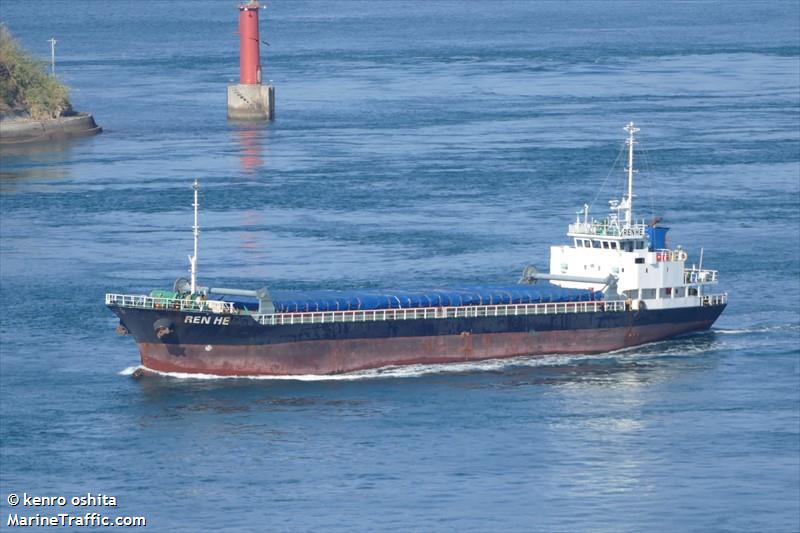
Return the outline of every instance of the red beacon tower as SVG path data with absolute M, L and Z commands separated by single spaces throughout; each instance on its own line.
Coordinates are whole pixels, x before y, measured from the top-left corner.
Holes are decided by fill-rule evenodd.
M 239 10 L 240 60 L 240 84 L 245 85 L 261 84 L 261 71 L 259 47 L 259 27 L 258 10 L 260 6 L 256 0 L 249 3 L 240 5 Z
M 240 73 L 239 85 L 229 85 L 227 102 L 228 112 L 228 118 L 242 120 L 272 120 L 274 116 L 274 87 L 270 85 L 262 85 L 262 73 L 259 48 L 260 41 L 259 30 L 259 11 L 262 7 L 257 0 L 252 0 L 239 5 Z

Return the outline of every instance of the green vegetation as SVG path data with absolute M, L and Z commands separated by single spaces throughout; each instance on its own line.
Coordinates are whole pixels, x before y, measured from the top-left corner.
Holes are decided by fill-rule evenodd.
M 5 26 L 0 25 L 0 116 L 13 115 L 28 115 L 34 119 L 56 118 L 71 111 L 68 89 L 47 73 L 45 64 L 22 49 Z

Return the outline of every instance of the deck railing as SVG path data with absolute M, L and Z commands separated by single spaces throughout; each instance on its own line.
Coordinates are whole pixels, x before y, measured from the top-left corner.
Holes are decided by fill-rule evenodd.
M 625 301 L 594 302 L 583 302 L 497 305 L 488 305 L 453 307 L 367 310 L 296 313 L 281 313 L 270 315 L 254 315 L 254 319 L 264 325 L 283 325 L 321 323 L 427 319 L 462 318 L 501 316 L 535 315 L 607 311 L 625 311 Z
M 684 269 L 684 283 L 689 284 L 696 284 L 717 283 L 718 271 L 714 270 L 706 270 L 693 267 Z
M 608 311 L 624 311 L 626 307 L 623 301 L 604 301 L 495 305 L 365 310 L 260 314 L 237 308 L 230 302 L 160 298 L 134 295 L 106 294 L 106 304 L 132 308 L 157 309 L 206 312 L 225 314 L 249 314 L 260 323 L 268 325 L 393 320 L 448 318 L 468 318 L 473 317 L 568 313 Z
M 623 312 L 629 309 L 626 301 L 603 301 L 470 306 L 342 311 L 260 314 L 237 308 L 230 302 L 185 300 L 131 295 L 106 294 L 106 304 L 132 308 L 157 309 L 204 312 L 232 315 L 247 315 L 263 325 L 281 325 L 353 322 L 485 317 L 500 316 L 544 315 L 601 312 Z M 727 294 L 701 295 L 701 304 L 705 306 L 725 304 L 727 300 Z M 637 302 L 632 302 L 635 311 Z
M 142 295 L 105 294 L 106 305 L 118 305 L 122 307 L 153 309 L 161 309 L 187 311 L 212 312 L 216 313 L 237 314 L 238 312 L 233 303 L 214 300 L 195 300 L 151 297 Z
M 647 226 L 643 221 L 634 223 L 626 226 L 618 221 L 602 221 L 594 220 L 588 223 L 580 222 L 568 225 L 568 234 L 576 236 L 603 237 L 622 237 L 626 238 L 637 237 L 642 237 L 645 235 Z
M 727 303 L 727 293 L 719 294 L 707 295 L 701 296 L 701 304 L 704 306 L 721 305 Z

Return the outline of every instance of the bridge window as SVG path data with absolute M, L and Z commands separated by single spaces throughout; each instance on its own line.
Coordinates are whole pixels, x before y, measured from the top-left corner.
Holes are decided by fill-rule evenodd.
M 604 241 L 602 242 L 603 246 L 604 249 L 608 249 L 609 247 L 609 243 L 606 241 Z
M 611 248 L 613 249 L 617 249 L 617 242 L 611 242 Z

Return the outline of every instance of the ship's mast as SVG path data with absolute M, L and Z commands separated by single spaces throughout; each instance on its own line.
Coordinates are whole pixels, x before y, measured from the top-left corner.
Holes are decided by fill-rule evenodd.
M 633 174 L 635 171 L 633 168 L 633 148 L 635 143 L 634 134 L 641 130 L 635 127 L 632 121 L 623 128 L 630 134 L 626 142 L 628 146 L 628 165 L 626 169 L 628 176 L 628 193 L 625 202 L 625 219 L 626 225 L 632 224 L 632 208 L 633 186 Z
M 194 201 L 193 205 L 194 211 L 193 237 L 194 245 L 193 255 L 189 256 L 190 268 L 190 280 L 191 294 L 196 293 L 196 285 L 197 263 L 199 234 L 198 215 L 198 195 L 199 185 L 196 178 L 192 186 L 194 193 Z

